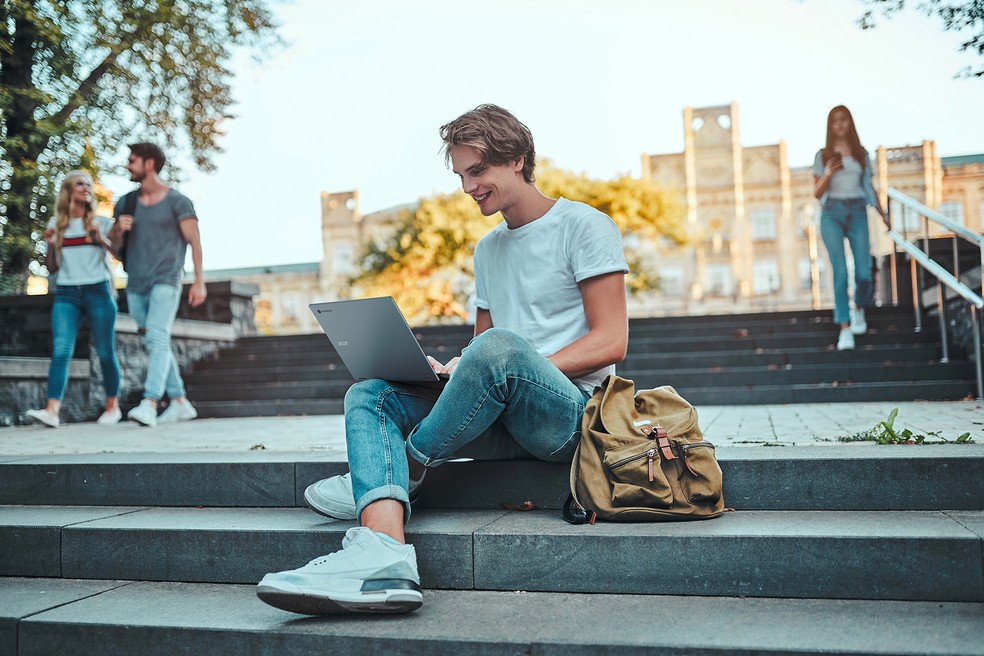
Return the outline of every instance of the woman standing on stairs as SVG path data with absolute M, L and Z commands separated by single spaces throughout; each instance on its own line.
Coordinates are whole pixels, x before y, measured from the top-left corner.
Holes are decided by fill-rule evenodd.
M 105 258 L 109 244 L 105 237 L 113 224 L 112 218 L 95 215 L 95 204 L 92 194 L 93 180 L 85 171 L 72 171 L 62 180 L 55 213 L 45 233 L 48 249 L 47 265 L 51 273 L 58 273 L 51 320 L 53 340 L 52 360 L 49 367 L 46 408 L 39 410 L 29 410 L 26 416 L 53 428 L 58 427 L 60 406 L 69 379 L 69 370 L 82 315 L 87 316 L 100 363 L 106 397 L 105 410 L 97 421 L 101 424 L 115 424 L 122 418 L 117 399 L 120 381 L 120 370 L 115 350 L 115 325 L 117 307 L 112 287 L 112 275 Z
M 835 303 L 834 320 L 841 328 L 837 344 L 837 350 L 853 350 L 855 346 L 855 335 L 863 335 L 867 330 L 864 309 L 873 305 L 873 282 L 867 209 L 869 205 L 875 208 L 890 229 L 889 216 L 882 208 L 872 183 L 873 171 L 868 153 L 862 146 L 851 114 L 845 106 L 836 106 L 828 114 L 825 147 L 817 152 L 814 165 L 815 194 L 822 206 L 820 229 L 822 238 L 832 265 Z M 846 237 L 849 243 L 854 262 L 855 288 L 853 310 L 849 304 L 847 263 L 844 242 Z

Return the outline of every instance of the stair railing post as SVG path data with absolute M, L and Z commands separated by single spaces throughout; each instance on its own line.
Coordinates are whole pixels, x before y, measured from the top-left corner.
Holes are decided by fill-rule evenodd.
M 980 317 L 976 305 L 970 304 L 970 314 L 973 332 L 973 344 L 976 375 L 977 397 L 977 401 L 984 401 L 984 377 L 982 377 L 982 354 Z
M 948 325 L 945 288 L 942 281 L 937 281 L 937 293 L 938 313 L 940 325 L 942 352 L 941 363 L 949 363 L 948 348 L 948 333 L 947 329 Z
M 921 294 L 918 288 L 918 280 L 919 278 L 917 270 L 918 266 L 916 260 L 910 254 L 910 267 L 913 309 L 914 307 L 915 332 L 920 333 L 922 329 L 921 302 Z
M 890 257 L 891 292 L 892 306 L 896 308 L 899 304 L 898 281 L 897 258 L 897 248 L 893 242 Z

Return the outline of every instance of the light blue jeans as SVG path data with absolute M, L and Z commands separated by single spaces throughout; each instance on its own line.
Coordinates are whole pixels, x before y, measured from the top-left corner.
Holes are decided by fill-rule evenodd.
M 536 458 L 551 461 L 569 461 L 578 442 L 582 412 L 590 395 L 579 388 L 516 333 L 494 327 L 474 338 L 462 353 L 451 379 L 445 384 L 420 385 L 371 380 L 355 383 L 347 392 L 344 404 L 347 446 L 357 518 L 368 504 L 381 499 L 394 499 L 404 503 L 406 521 L 410 518 L 408 455 L 428 466 L 437 466 L 453 456 L 485 459 Z
M 144 334 L 145 344 L 149 354 L 149 362 L 144 387 L 144 397 L 156 401 L 161 399 L 166 391 L 170 399 L 185 397 L 185 389 L 171 345 L 171 330 L 180 302 L 181 286 L 157 284 L 147 294 L 127 291 L 128 311 Z
M 118 397 L 120 380 L 120 370 L 115 350 L 115 322 L 117 314 L 117 305 L 109 281 L 86 285 L 57 285 L 51 318 L 53 338 L 53 349 L 48 376 L 47 398 L 62 401 L 69 377 L 69 368 L 73 354 L 82 314 L 88 317 L 91 336 L 96 348 L 102 372 L 104 389 L 107 397 Z
M 822 208 L 820 226 L 821 235 L 831 262 L 835 301 L 834 320 L 837 324 L 850 322 L 848 283 L 848 274 L 844 242 L 846 238 L 850 245 L 854 260 L 855 286 L 854 301 L 856 309 L 873 306 L 873 285 L 867 207 L 864 198 L 852 199 L 828 199 Z

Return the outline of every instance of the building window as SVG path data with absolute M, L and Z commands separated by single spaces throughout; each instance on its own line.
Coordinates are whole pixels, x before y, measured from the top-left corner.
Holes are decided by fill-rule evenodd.
M 799 269 L 800 289 L 803 291 L 810 291 L 812 288 L 812 282 L 811 261 L 809 257 L 803 257 L 799 263 Z M 817 262 L 819 288 L 823 288 L 825 277 L 825 270 L 826 266 L 825 259 L 818 257 Z
M 890 202 L 890 211 L 894 228 L 903 232 L 914 232 L 922 229 L 922 224 L 921 215 L 914 210 L 892 199 Z
M 763 207 L 752 209 L 750 214 L 752 239 L 755 241 L 772 241 L 776 239 L 776 218 L 775 211 L 771 208 Z
M 962 201 L 945 201 L 941 204 L 940 213 L 942 214 L 948 219 L 960 225 L 964 225 L 964 209 Z
M 731 267 L 727 264 L 708 264 L 706 268 L 707 288 L 708 295 L 723 296 L 730 296 L 732 292 Z
M 661 267 L 659 274 L 659 279 L 660 291 L 667 296 L 682 296 L 684 292 L 683 285 L 683 272 L 681 268 L 677 267 Z
M 297 297 L 292 294 L 286 294 L 281 297 L 280 302 L 282 317 L 288 321 L 297 321 L 299 306 Z
M 753 263 L 753 293 L 757 295 L 764 294 L 769 294 L 779 290 L 780 284 L 779 266 L 775 260 L 760 260 Z
M 333 272 L 336 274 L 349 274 L 354 273 L 355 269 L 354 262 L 354 250 L 352 244 L 348 243 L 339 243 L 334 245 L 333 254 Z

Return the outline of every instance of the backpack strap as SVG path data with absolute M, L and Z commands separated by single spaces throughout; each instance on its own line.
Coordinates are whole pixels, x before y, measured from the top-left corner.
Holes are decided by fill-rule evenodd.
M 132 216 L 136 210 L 139 188 L 126 193 L 121 199 L 122 205 L 122 214 L 128 214 Z M 122 243 L 119 252 L 119 259 L 124 269 L 126 269 L 127 251 L 128 239 L 130 234 L 129 231 L 123 234 Z

